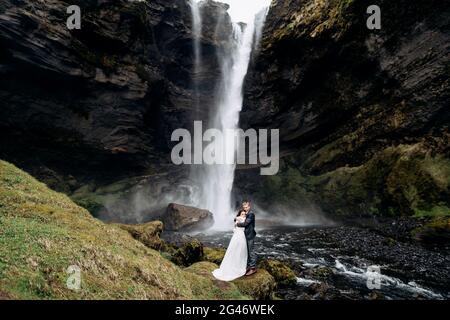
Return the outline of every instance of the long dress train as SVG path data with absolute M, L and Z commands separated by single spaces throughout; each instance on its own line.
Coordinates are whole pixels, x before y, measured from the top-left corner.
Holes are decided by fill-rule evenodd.
M 235 227 L 234 232 L 222 262 L 219 269 L 217 269 L 212 272 L 215 278 L 224 281 L 231 281 L 245 275 L 246 271 L 248 253 L 247 250 L 247 243 L 244 231 L 246 229 L 239 227 Z M 238 217 L 237 220 L 240 222 L 244 222 L 245 218 Z

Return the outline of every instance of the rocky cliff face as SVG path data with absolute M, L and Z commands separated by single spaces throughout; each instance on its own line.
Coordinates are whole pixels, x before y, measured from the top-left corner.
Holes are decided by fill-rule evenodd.
M 366 9 L 372 2 L 361 0 L 280 0 L 273 3 L 264 34 L 261 51 L 247 82 L 245 110 L 242 117 L 244 127 L 259 127 L 280 128 L 282 151 L 284 155 L 283 171 L 279 176 L 263 179 L 246 172 L 240 174 L 241 186 L 250 193 L 259 192 L 259 200 L 267 203 L 286 202 L 296 205 L 314 203 L 333 215 L 348 216 L 381 214 L 425 214 L 448 213 L 450 209 L 449 113 L 449 26 L 450 18 L 444 4 L 439 1 L 417 1 L 413 5 L 406 1 L 377 1 L 382 13 L 382 29 L 371 31 L 366 26 Z M 261 179 L 264 183 L 264 188 L 254 189 Z
M 449 158 L 449 18 L 445 5 L 440 1 L 418 1 L 412 6 L 406 1 L 377 1 L 382 10 L 382 30 L 372 32 L 366 28 L 366 8 L 373 3 L 363 0 L 279 0 L 273 2 L 258 55 L 254 60 L 247 80 L 245 109 L 242 115 L 242 126 L 280 128 L 283 165 L 280 175 L 264 179 L 250 170 L 238 171 L 237 188 L 252 194 L 264 205 L 280 203 L 296 206 L 313 204 L 334 215 L 348 216 L 382 214 L 438 214 L 449 210 L 450 163 Z M 121 0 L 62 1 L 0 0 L 0 157 L 18 164 L 56 189 L 70 194 L 90 209 L 109 201 L 109 195 L 144 186 L 149 194 L 159 196 L 169 193 L 171 187 L 184 178 L 187 171 L 172 166 L 170 160 L 170 135 L 175 128 L 190 127 L 193 117 L 206 119 L 219 73 L 216 53 L 222 43 L 216 27 L 230 28 L 226 14 L 227 6 L 207 0 L 204 9 L 204 34 L 201 40 L 203 67 L 199 74 L 193 74 L 193 39 L 190 9 L 186 0 L 125 1 Z M 66 7 L 77 3 L 82 9 L 82 30 L 69 31 L 66 27 Z M 194 78 L 200 89 L 200 110 L 195 110 Z M 125 201 L 120 210 L 138 212 Z M 113 184 L 99 189 L 96 183 Z
M 66 191 L 80 185 L 80 179 L 115 180 L 135 174 L 170 172 L 170 136 L 174 128 L 189 128 L 193 113 L 192 67 L 193 57 L 190 9 L 186 1 L 69 1 L 52 0 L 46 1 L 2 1 L 0 5 L 0 43 L 2 48 L 0 56 L 0 140 L 1 146 L 0 157 L 20 164 L 47 181 L 53 186 Z M 205 68 L 211 72 L 203 74 L 202 83 L 213 83 L 218 71 L 214 48 L 217 44 L 210 31 L 206 29 L 204 42 Z M 70 31 L 66 26 L 66 7 L 78 3 L 82 12 L 82 29 Z M 226 10 L 226 6 L 210 4 L 208 18 L 212 24 L 218 13 Z M 210 86 L 204 89 L 206 97 Z

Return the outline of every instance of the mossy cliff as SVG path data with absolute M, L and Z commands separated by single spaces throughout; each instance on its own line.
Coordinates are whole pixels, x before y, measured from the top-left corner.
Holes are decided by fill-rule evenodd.
M 65 195 L 52 191 L 29 175 L 6 162 L 0 160 L 0 285 L 2 297 L 20 299 L 235 299 L 248 298 L 232 285 L 226 285 L 211 278 L 181 269 L 166 259 L 158 252 L 148 247 L 153 247 L 159 231 L 159 223 L 153 223 L 138 227 L 105 224 L 94 218 L 84 209 L 76 205 Z M 70 265 L 81 268 L 81 287 L 79 291 L 68 290 L 66 283 L 69 276 L 66 272 Z
M 237 172 L 235 187 L 244 193 L 255 195 L 262 205 L 269 206 L 274 203 L 317 206 L 333 216 L 357 217 L 363 215 L 397 216 L 402 215 L 428 216 L 448 214 L 449 135 L 448 130 L 450 93 L 448 44 L 450 40 L 448 7 L 441 0 L 417 1 L 412 6 L 409 0 L 380 0 L 376 3 L 381 9 L 381 30 L 369 30 L 366 25 L 368 7 L 374 3 L 368 0 L 277 0 L 272 2 L 258 53 L 254 54 L 245 85 L 245 101 L 240 123 L 243 128 L 280 128 L 280 146 L 283 162 L 281 175 L 267 179 L 259 177 L 259 170 Z M 167 195 L 186 191 L 176 189 L 189 184 L 187 167 L 174 168 L 170 160 L 170 136 L 174 129 L 190 127 L 195 111 L 207 116 L 220 74 L 217 52 L 230 27 L 225 6 L 207 0 L 204 7 L 204 34 L 201 40 L 204 72 L 200 75 L 193 74 L 193 36 L 189 4 L 184 0 L 128 1 L 124 0 L 78 1 L 83 13 L 83 29 L 70 31 L 65 27 L 67 3 L 61 0 L 41 1 L 4 1 L 0 10 L 0 44 L 5 50 L 0 56 L 0 97 L 4 103 L 0 111 L 0 157 L 25 169 L 55 190 L 70 194 L 76 202 L 103 220 L 130 223 L 146 221 L 151 211 L 168 205 L 157 203 Z M 146 198 L 158 204 L 158 208 L 130 207 L 130 200 L 143 189 Z M 195 110 L 196 101 L 192 79 L 199 80 L 201 110 Z M 218 21 L 221 28 L 216 36 Z
M 450 160 L 441 153 L 433 153 L 433 148 L 426 141 L 415 144 L 389 147 L 377 153 L 365 163 L 355 167 L 349 166 L 338 168 L 320 175 L 308 175 L 303 167 L 309 164 L 298 165 L 294 157 L 285 158 L 281 175 L 264 178 L 264 185 L 258 192 L 258 196 L 262 199 L 294 205 L 313 203 L 320 203 L 323 210 L 332 213 L 334 217 L 347 218 L 372 215 L 381 216 L 437 216 L 450 214 Z
M 449 180 L 450 174 L 450 147 L 448 102 L 450 90 L 448 44 L 450 37 L 448 32 L 449 16 L 443 3 L 439 1 L 417 1 L 412 7 L 409 1 L 376 1 L 381 10 L 382 30 L 369 30 L 366 25 L 368 7 L 374 3 L 364 0 L 279 0 L 273 2 L 267 21 L 259 54 L 252 67 L 248 76 L 242 122 L 243 127 L 280 129 L 280 145 L 282 160 L 281 174 L 267 179 L 250 170 L 238 171 L 237 186 L 251 194 L 258 194 L 258 200 L 267 206 L 273 203 L 289 204 L 294 207 L 315 205 L 335 217 L 384 216 L 421 216 L 450 214 Z

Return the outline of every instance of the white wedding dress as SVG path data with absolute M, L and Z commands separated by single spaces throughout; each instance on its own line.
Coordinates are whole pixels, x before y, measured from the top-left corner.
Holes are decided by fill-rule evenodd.
M 217 269 L 212 272 L 215 278 L 224 281 L 231 281 L 240 277 L 244 276 L 246 272 L 247 260 L 248 253 L 247 250 L 247 243 L 244 231 L 246 229 L 239 227 L 235 227 L 234 232 L 222 262 L 219 269 Z M 241 223 L 245 221 L 246 218 L 238 217 L 236 221 Z

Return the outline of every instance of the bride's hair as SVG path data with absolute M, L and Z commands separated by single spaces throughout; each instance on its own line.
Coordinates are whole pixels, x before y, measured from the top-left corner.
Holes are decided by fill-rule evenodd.
M 238 212 L 237 217 L 239 217 L 243 211 L 244 212 L 246 211 L 241 209 L 240 209 Z

